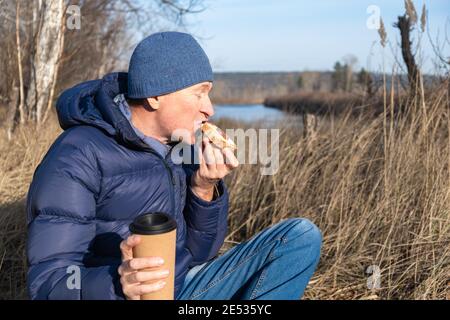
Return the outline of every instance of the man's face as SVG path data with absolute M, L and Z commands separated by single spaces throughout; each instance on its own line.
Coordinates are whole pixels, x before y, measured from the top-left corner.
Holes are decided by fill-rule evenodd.
M 160 127 L 164 132 L 167 137 L 171 137 L 175 130 L 185 132 L 183 141 L 191 144 L 195 143 L 195 133 L 200 127 L 202 122 L 205 121 L 215 113 L 209 97 L 209 93 L 212 88 L 212 82 L 203 82 L 187 88 L 165 95 L 159 97 L 160 105 L 158 112 L 158 122 Z M 190 141 L 185 140 L 190 139 Z

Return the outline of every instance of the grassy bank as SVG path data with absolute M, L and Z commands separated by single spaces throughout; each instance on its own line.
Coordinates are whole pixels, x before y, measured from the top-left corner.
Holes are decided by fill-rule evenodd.
M 379 94 L 369 97 L 360 92 L 359 93 L 341 92 L 327 92 L 311 91 L 279 96 L 269 96 L 263 101 L 263 105 L 281 110 L 299 114 L 304 113 L 310 113 L 322 115 L 329 114 L 339 115 L 349 113 L 355 116 L 363 114 L 377 116 L 383 113 L 384 108 L 383 95 Z M 405 94 L 400 96 L 396 95 L 394 97 L 395 112 L 403 108 L 407 108 L 406 102 L 407 98 Z M 386 93 L 389 97 L 389 92 Z
M 230 192 L 229 234 L 223 250 L 249 238 L 262 229 L 288 217 L 305 217 L 317 224 L 322 231 L 324 239 L 320 264 L 305 293 L 305 299 L 449 299 L 450 244 L 450 116 L 444 91 L 436 90 L 423 107 L 411 112 L 409 117 L 385 118 L 383 113 L 375 117 L 352 118 L 344 114 L 322 121 L 319 126 L 319 133 L 312 149 L 305 151 L 307 143 L 299 132 L 282 130 L 280 138 L 280 169 L 274 176 L 261 176 L 257 165 L 243 165 L 226 179 Z M 26 237 L 25 214 L 25 196 L 35 168 L 60 130 L 54 118 L 44 130 L 31 127 L 19 127 L 12 142 L 7 142 L 4 130 L 0 133 L 0 290 L 0 298 L 25 298 L 25 281 L 26 263 L 24 250 Z M 381 289 L 368 290 L 366 268 L 371 265 L 379 266 L 381 273 Z M 237 125 L 231 122 L 222 122 L 221 126 L 228 129 Z

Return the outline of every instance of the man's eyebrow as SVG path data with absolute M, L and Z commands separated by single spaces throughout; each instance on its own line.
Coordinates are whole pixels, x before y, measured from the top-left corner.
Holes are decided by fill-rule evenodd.
M 211 88 L 209 87 L 211 86 L 207 84 L 203 84 L 201 85 L 196 89 L 199 90 L 203 90 Z M 211 87 L 212 89 L 212 86 Z

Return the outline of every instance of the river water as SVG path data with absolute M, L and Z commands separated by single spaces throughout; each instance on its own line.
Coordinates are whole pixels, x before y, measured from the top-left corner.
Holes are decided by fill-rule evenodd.
M 214 109 L 215 113 L 211 119 L 212 121 L 216 121 L 220 119 L 227 118 L 248 123 L 257 122 L 267 127 L 278 127 L 287 125 L 288 123 L 293 124 L 301 125 L 301 119 L 299 116 L 286 113 L 277 109 L 266 107 L 260 104 L 255 104 L 253 105 L 214 105 Z

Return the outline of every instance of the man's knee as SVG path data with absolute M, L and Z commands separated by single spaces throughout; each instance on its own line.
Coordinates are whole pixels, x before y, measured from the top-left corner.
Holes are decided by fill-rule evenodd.
M 307 245 L 312 247 L 312 251 L 320 252 L 322 241 L 322 235 L 320 230 L 314 223 L 307 219 L 303 218 L 288 218 L 283 223 L 289 224 L 289 229 L 285 236 L 285 240 L 289 241 L 294 240 L 298 240 L 301 244 L 303 246 Z

